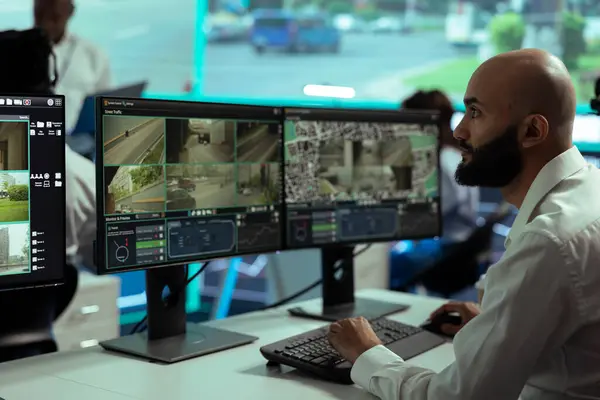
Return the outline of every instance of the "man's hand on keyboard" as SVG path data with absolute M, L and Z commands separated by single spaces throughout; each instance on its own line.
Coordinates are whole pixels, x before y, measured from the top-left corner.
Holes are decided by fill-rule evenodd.
M 344 358 L 352 363 L 354 363 L 362 353 L 382 343 L 373 330 L 369 322 L 364 317 L 357 317 L 338 321 L 330 325 L 328 337 L 331 344 Z

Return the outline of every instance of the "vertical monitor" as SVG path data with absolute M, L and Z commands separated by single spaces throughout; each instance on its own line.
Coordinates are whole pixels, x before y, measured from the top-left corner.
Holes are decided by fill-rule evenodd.
M 11 95 L 0 94 L 0 290 L 20 289 L 55 285 L 63 282 L 66 257 L 65 222 L 65 120 L 64 97 L 57 95 L 47 96 Z
M 438 114 L 410 111 L 299 109 L 284 109 L 284 149 L 285 155 L 284 178 L 287 231 L 287 247 L 294 248 L 360 243 L 440 236 L 439 143 Z
M 99 273 L 112 273 L 170 265 L 183 265 L 191 262 L 254 253 L 280 250 L 282 245 L 281 190 L 282 123 L 280 108 L 142 99 L 98 97 L 97 101 L 98 229 L 96 252 Z

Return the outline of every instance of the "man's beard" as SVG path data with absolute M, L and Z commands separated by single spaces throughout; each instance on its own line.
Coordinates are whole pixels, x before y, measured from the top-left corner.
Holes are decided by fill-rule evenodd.
M 518 130 L 517 126 L 509 126 L 504 133 L 490 142 L 475 149 L 462 140 L 459 143 L 460 148 L 471 155 L 470 161 L 463 160 L 459 165 L 454 176 L 458 184 L 465 186 L 477 186 L 499 188 L 504 187 L 511 183 L 519 174 L 522 170 L 523 164 L 518 141 Z

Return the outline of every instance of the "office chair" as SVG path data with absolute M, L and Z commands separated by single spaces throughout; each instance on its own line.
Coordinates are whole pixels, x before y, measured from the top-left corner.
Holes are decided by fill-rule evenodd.
M 475 229 L 465 241 L 454 245 L 449 248 L 442 258 L 435 262 L 430 266 L 417 273 L 401 286 L 401 291 L 408 291 L 416 285 L 421 285 L 431 292 L 437 293 L 446 298 L 462 290 L 475 284 L 490 264 L 489 258 L 494 232 L 494 226 L 508 217 L 512 212 L 510 204 L 504 203 L 488 218 L 484 224 Z
M 2 315 L 2 326 L 0 330 L 0 362 L 4 362 L 32 356 L 55 352 L 58 350 L 52 330 L 53 323 L 66 309 L 74 297 L 78 283 L 78 271 L 73 265 L 67 264 L 65 271 L 65 284 L 57 287 L 38 288 L 26 290 L 4 292 L 0 294 L 0 303 L 11 305 L 11 315 Z

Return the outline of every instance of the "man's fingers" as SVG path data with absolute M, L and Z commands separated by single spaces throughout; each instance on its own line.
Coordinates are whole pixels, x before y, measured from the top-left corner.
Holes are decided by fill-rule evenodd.
M 443 305 L 437 309 L 432 313 L 431 312 L 430 318 L 433 318 L 441 314 L 449 312 L 456 312 L 456 308 L 457 308 L 459 303 L 454 302 L 450 302 Z
M 336 333 L 342 330 L 342 326 L 337 322 L 330 324 L 329 331 L 331 333 Z

